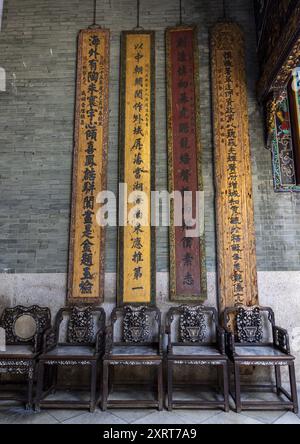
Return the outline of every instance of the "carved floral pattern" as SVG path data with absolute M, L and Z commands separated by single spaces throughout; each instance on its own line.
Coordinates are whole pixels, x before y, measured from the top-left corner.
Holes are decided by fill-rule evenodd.
M 79 308 L 81 307 L 74 306 L 68 323 L 67 339 L 69 343 L 93 343 L 94 339 L 94 332 L 93 317 L 91 307 Z
M 258 343 L 262 341 L 263 337 L 262 320 L 259 307 L 255 306 L 253 307 L 239 307 L 237 315 L 237 334 L 239 342 L 252 343 Z
M 206 327 L 204 314 L 200 306 L 193 307 L 191 306 L 183 306 L 179 321 L 179 328 L 180 340 L 183 342 L 203 342 L 205 338 Z
M 32 361 L 20 360 L 2 360 L 4 361 L 0 361 L 0 368 L 10 374 L 16 374 L 27 375 L 29 379 L 33 378 L 34 367 L 34 363 Z
M 209 365 L 216 366 L 223 365 L 225 361 L 219 361 L 215 360 L 211 361 L 205 360 L 174 360 L 173 363 L 176 364 L 183 365 L 181 364 L 188 365 Z
M 150 361 L 150 360 L 145 361 L 129 360 L 122 360 L 118 361 L 114 360 L 112 360 L 108 362 L 111 365 L 126 365 L 137 366 L 141 366 L 146 365 L 144 366 L 153 365 L 160 365 L 161 363 L 161 361 L 157 360 Z
M 125 342 L 132 342 L 137 343 L 146 342 L 149 340 L 150 332 L 149 316 L 146 311 L 146 307 L 144 306 L 137 307 L 129 306 L 125 306 L 124 310 L 125 312 L 123 323 L 123 338 Z

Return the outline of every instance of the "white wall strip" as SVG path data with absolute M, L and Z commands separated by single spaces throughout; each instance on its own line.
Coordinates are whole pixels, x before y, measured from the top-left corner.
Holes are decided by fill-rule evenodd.
M 2 20 L 3 6 L 4 0 L 0 0 L 0 30 L 1 32 Z

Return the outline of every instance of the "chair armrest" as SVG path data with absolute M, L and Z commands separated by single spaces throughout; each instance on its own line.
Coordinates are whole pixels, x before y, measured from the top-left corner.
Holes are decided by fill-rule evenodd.
M 33 353 L 38 353 L 42 352 L 43 348 L 44 336 L 50 329 L 51 331 L 51 327 L 50 327 L 43 329 L 43 331 L 39 332 L 38 333 L 37 331 L 33 337 L 33 348 L 32 346 Z
M 112 352 L 113 342 L 113 327 L 111 326 L 107 326 L 105 332 L 105 352 L 106 354 L 110 354 Z
M 99 329 L 96 334 L 95 352 L 95 353 L 99 353 L 104 352 L 105 348 L 105 331 L 102 330 L 104 329 Z
M 172 353 L 172 345 L 171 332 L 171 328 L 169 324 L 168 326 L 166 326 L 165 334 L 166 334 L 168 339 L 167 348 L 168 353 Z
M 227 354 L 232 358 L 235 354 L 235 340 L 234 335 L 229 329 L 225 327 L 224 329 L 225 333 L 225 349 Z
M 226 353 L 225 342 L 225 330 L 221 327 L 218 325 L 216 325 L 216 329 L 217 345 L 218 349 L 220 352 L 220 353 L 224 354 Z
M 33 344 L 32 349 L 33 353 L 38 353 L 40 350 L 41 346 L 41 342 L 39 340 L 39 335 L 41 334 L 37 333 L 36 333 L 33 338 Z
M 43 353 L 45 353 L 53 349 L 57 344 L 57 334 L 55 329 L 53 328 L 49 328 L 44 332 L 43 339 L 43 344 L 42 349 Z
M 165 334 L 163 327 L 161 327 L 159 333 L 159 339 L 158 348 L 159 354 L 162 354 L 163 352 L 164 334 Z
M 287 330 L 284 329 L 277 326 L 273 326 L 273 340 L 274 346 L 284 353 L 289 354 L 290 354 L 290 350 L 289 337 Z

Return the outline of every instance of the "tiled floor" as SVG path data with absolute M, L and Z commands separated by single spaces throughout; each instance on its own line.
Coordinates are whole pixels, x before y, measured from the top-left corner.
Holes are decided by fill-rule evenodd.
M 296 415 L 290 412 L 284 411 L 248 411 L 237 415 L 233 410 L 229 413 L 225 413 L 219 410 L 175 410 L 172 412 L 164 411 L 160 412 L 154 409 L 111 409 L 106 412 L 102 412 L 99 408 L 93 414 L 83 410 L 61 410 L 47 409 L 43 410 L 39 413 L 27 412 L 19 405 L 12 406 L 2 405 L 0 408 L 0 424 L 109 424 L 216 424 L 300 424 L 300 414 Z M 264 398 L 270 400 L 273 396 L 270 394 L 263 394 Z M 136 397 L 137 393 L 132 392 L 131 395 Z M 251 398 L 256 394 L 249 394 Z M 233 409 L 233 402 L 231 399 L 231 406 Z M 298 395 L 300 400 L 300 389 Z M 72 398 L 76 395 L 72 394 Z

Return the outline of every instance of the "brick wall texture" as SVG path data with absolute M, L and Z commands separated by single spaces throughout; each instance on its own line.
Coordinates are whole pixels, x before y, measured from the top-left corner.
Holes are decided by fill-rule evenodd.
M 91 23 L 93 0 L 5 0 L 0 38 L 0 67 L 5 68 L 7 79 L 6 92 L 0 92 L 0 272 L 33 273 L 46 273 L 67 272 L 68 233 L 69 227 L 76 61 L 76 39 L 78 31 Z M 245 30 L 251 141 L 258 269 L 262 271 L 285 270 L 299 270 L 300 258 L 300 194 L 274 194 L 272 182 L 271 157 L 264 145 L 261 111 L 255 99 L 255 86 L 258 73 L 255 28 L 251 0 L 231 0 L 228 7 L 230 16 L 239 22 Z M 207 269 L 212 272 L 215 268 L 215 238 L 212 127 L 208 39 L 209 29 L 222 13 L 222 0 L 184 0 L 183 18 L 188 23 L 196 23 L 199 27 L 201 109 L 201 132 L 204 168 L 206 241 L 207 245 Z M 164 29 L 178 22 L 178 0 L 141 0 L 141 25 L 156 32 L 156 174 L 158 190 L 167 189 L 167 180 Z M 98 0 L 97 22 L 111 30 L 110 107 L 108 189 L 116 192 L 117 187 L 119 54 L 120 46 L 120 31 L 131 29 L 136 25 L 136 0 Z M 157 271 L 168 271 L 168 239 L 167 228 L 157 228 Z M 110 227 L 107 232 L 106 257 L 106 271 L 114 272 L 116 268 L 116 229 Z

